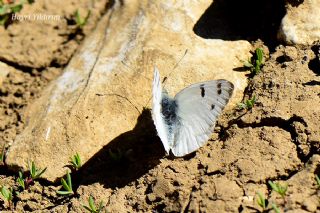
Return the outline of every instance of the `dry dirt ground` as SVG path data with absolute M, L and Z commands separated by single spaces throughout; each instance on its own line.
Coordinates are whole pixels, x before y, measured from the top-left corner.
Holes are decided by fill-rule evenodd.
M 307 46 L 286 46 L 278 45 L 269 49 L 261 41 L 254 44 L 263 47 L 268 56 L 265 65 L 260 73 L 252 78 L 248 77 L 249 85 L 243 100 L 256 96 L 257 100 L 255 106 L 250 110 L 234 110 L 226 112 L 220 117 L 211 141 L 196 152 L 184 158 L 173 158 L 164 156 L 164 152 L 160 141 L 144 131 L 152 125 L 152 120 L 144 120 L 149 111 L 144 111 L 136 127 L 131 133 L 118 137 L 120 141 L 113 141 L 108 149 L 119 150 L 125 154 L 117 159 L 110 157 L 109 150 L 102 150 L 73 175 L 74 195 L 68 197 L 58 196 L 55 191 L 59 188 L 59 183 L 49 183 L 43 180 L 35 181 L 34 185 L 14 196 L 12 209 L 17 212 L 84 212 L 82 205 L 87 203 L 88 196 L 92 195 L 97 202 L 101 200 L 108 212 L 264 212 L 257 202 L 257 191 L 268 199 L 269 204 L 265 212 L 273 212 L 271 205 L 275 204 L 282 212 L 320 212 L 320 191 L 314 176 L 320 173 L 320 132 L 318 123 L 320 119 L 320 80 L 319 45 Z M 25 123 L 23 114 L 25 107 L 37 97 L 45 86 L 59 75 L 76 50 L 84 36 L 94 28 L 95 24 L 108 7 L 107 3 L 102 1 L 86 1 L 63 1 L 63 9 L 55 4 L 44 5 L 38 2 L 24 8 L 24 12 L 32 11 L 37 7 L 62 15 L 64 20 L 60 23 L 13 23 L 6 29 L 0 27 L 0 60 L 13 68 L 3 80 L 0 90 L 0 145 L 9 146 L 23 128 Z M 87 11 L 88 6 L 92 11 L 92 15 L 82 32 L 76 31 L 72 15 L 77 8 Z M 0 169 L 0 184 L 17 188 L 16 175 L 7 170 L 3 164 Z M 269 180 L 288 186 L 288 190 L 283 198 L 268 185 Z M 7 202 L 0 200 L 0 212 L 10 209 Z M 130 143 L 130 137 L 140 137 L 142 142 L 138 145 Z

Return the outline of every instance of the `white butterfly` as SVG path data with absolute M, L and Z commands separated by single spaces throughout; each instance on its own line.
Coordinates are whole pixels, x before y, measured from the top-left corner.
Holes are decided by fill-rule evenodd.
M 219 115 L 228 102 L 232 94 L 234 87 L 232 83 L 226 80 L 219 80 L 207 81 L 193 84 L 185 88 L 176 94 L 174 98 L 169 97 L 166 91 L 162 91 L 159 70 L 155 67 L 154 69 L 153 92 L 153 103 L 152 116 L 159 136 L 167 153 L 171 150 L 174 155 L 180 157 L 193 152 L 205 144 L 211 136 L 217 119 Z

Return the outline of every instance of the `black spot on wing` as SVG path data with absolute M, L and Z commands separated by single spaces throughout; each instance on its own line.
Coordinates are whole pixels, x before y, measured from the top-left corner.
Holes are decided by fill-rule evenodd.
M 219 96 L 222 92 L 221 88 L 220 89 L 219 88 L 217 92 Z
M 219 96 L 222 92 L 221 87 L 222 87 L 222 83 L 220 81 L 217 85 L 217 92 Z
M 212 110 L 216 107 L 215 106 L 213 103 L 211 106 L 211 110 Z
M 201 93 L 201 97 L 204 97 L 205 95 L 205 93 L 204 84 L 201 84 L 200 87 Z

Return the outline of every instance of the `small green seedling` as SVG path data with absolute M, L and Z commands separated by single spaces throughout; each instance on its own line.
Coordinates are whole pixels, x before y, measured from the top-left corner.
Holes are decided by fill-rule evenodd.
M 71 176 L 68 170 L 66 176 L 66 180 L 63 178 L 61 178 L 61 183 L 64 190 L 64 191 L 59 190 L 58 189 L 57 194 L 62 195 L 69 196 L 74 194 L 72 187 L 72 183 Z
M 287 191 L 288 186 L 287 185 L 283 186 L 278 183 L 273 183 L 272 181 L 268 181 L 268 183 L 272 189 L 272 190 L 276 192 L 284 199 Z
M 81 159 L 79 154 L 77 152 L 73 157 L 72 155 L 70 162 L 72 167 L 76 170 L 80 169 L 82 165 Z
M 77 27 L 79 27 L 81 29 L 85 26 L 87 22 L 89 17 L 91 14 L 91 10 L 89 10 L 85 18 L 82 18 L 80 14 L 79 10 L 77 10 L 74 15 L 75 17 L 75 19 Z
M 30 4 L 34 2 L 34 0 L 20 0 L 19 3 L 15 3 L 15 1 L 8 1 L 4 2 L 3 0 L 0 0 L 0 25 L 5 25 L 10 22 L 10 19 L 14 13 L 17 13 L 21 11 L 25 3 L 29 3 Z
M 6 188 L 8 187 L 3 186 L 1 188 L 1 193 L 4 198 L 8 203 L 10 208 L 12 207 L 13 194 L 13 190 L 10 186 L 10 189 Z
M 23 174 L 20 170 L 19 172 L 19 177 L 17 179 L 18 184 L 22 190 L 25 190 L 26 189 L 26 185 L 25 180 L 23 176 Z
M 0 3 L 0 25 L 6 25 L 10 20 L 12 14 L 15 13 L 20 12 L 20 11 L 22 8 L 23 7 L 21 3 L 17 4 L 11 3 L 5 3 L 1 0 Z
M 30 164 L 29 162 L 29 166 L 30 176 L 32 179 L 33 180 L 35 180 L 41 177 L 42 174 L 46 171 L 47 167 L 42 170 L 38 168 L 37 169 L 33 160 Z
M 257 193 L 258 197 L 257 202 L 259 206 L 263 209 L 263 213 L 266 209 L 268 204 L 268 202 L 265 198 L 264 195 L 259 192 Z
M 318 175 L 315 175 L 316 182 L 318 187 L 320 188 L 320 179 Z
M 250 58 L 252 59 L 248 59 L 248 61 L 243 62 L 244 67 L 250 69 L 251 74 L 255 75 L 259 73 L 261 70 L 262 66 L 263 66 L 265 61 L 264 58 L 264 53 L 262 49 L 261 48 L 257 48 L 255 51 L 255 54 Z
M 29 163 L 29 172 L 30 174 L 26 177 L 24 177 L 22 172 L 20 170 L 19 173 L 19 177 L 17 179 L 18 184 L 21 189 L 24 190 L 28 188 L 29 186 L 33 184 L 36 179 L 40 178 L 42 174 L 46 171 L 47 168 L 43 169 L 44 170 L 39 169 L 36 167 L 34 162 L 32 161 L 33 162 Z
M 253 107 L 256 102 L 256 97 L 255 95 L 250 99 L 246 100 L 245 102 L 241 103 L 238 104 L 238 107 L 240 110 L 245 109 L 249 110 L 253 108 Z
M 275 212 L 276 213 L 280 213 L 280 210 L 275 203 L 272 203 L 272 208 Z
M 93 213 L 100 213 L 103 209 L 104 208 L 103 203 L 104 202 L 100 201 L 98 208 L 96 206 L 94 202 L 94 200 L 92 196 L 90 195 L 89 199 L 88 200 L 88 204 L 89 204 L 88 206 L 84 205 L 83 206 L 88 212 Z

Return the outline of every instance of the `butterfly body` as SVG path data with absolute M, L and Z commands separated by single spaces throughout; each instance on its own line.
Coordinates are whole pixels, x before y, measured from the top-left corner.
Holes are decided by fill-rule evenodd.
M 233 92 L 233 84 L 225 80 L 208 81 L 194 84 L 187 87 L 178 93 L 173 99 L 164 91 L 162 89 L 159 72 L 156 67 L 154 71 L 153 92 L 153 101 L 152 116 L 159 136 L 167 153 L 171 151 L 176 156 L 183 156 L 196 150 L 204 144 L 210 138 L 218 116 L 228 102 Z
M 166 92 L 162 92 L 161 107 L 161 114 L 164 121 L 164 125 L 166 126 L 167 130 L 167 134 L 169 147 L 172 147 L 174 139 L 174 135 L 175 131 L 178 127 L 179 119 L 177 116 L 177 109 L 178 109 L 177 105 L 176 100 L 170 97 L 169 96 Z

